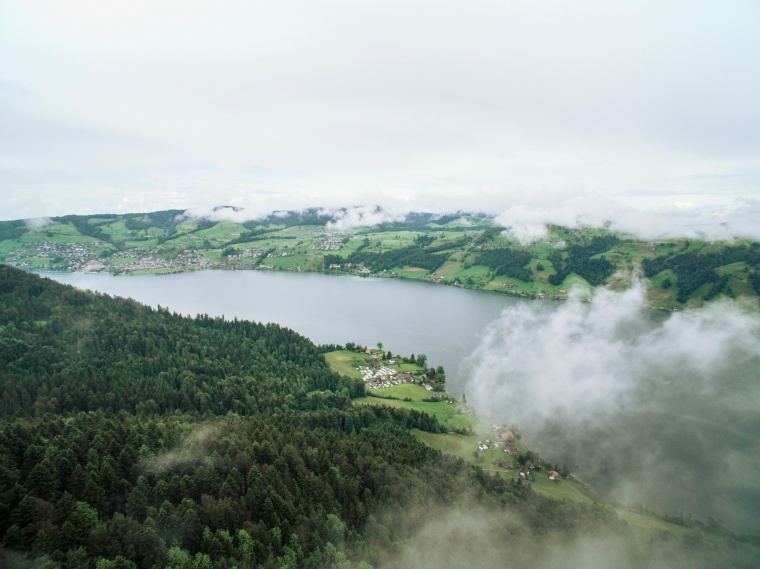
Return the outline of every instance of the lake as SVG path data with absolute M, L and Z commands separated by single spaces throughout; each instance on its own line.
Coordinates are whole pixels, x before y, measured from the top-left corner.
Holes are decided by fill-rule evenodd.
M 447 373 L 447 384 L 453 395 L 460 396 L 465 380 L 462 364 L 478 345 L 481 332 L 503 309 L 521 302 L 540 302 L 501 296 L 496 294 L 419 282 L 303 273 L 252 271 L 205 271 L 161 275 L 115 276 L 103 273 L 41 273 L 60 282 L 108 294 L 129 297 L 155 307 L 160 305 L 185 315 L 201 314 L 275 323 L 291 328 L 318 344 L 345 344 L 350 341 L 371 347 L 382 341 L 384 349 L 406 356 L 422 353 L 428 356 L 428 365 L 443 365 Z

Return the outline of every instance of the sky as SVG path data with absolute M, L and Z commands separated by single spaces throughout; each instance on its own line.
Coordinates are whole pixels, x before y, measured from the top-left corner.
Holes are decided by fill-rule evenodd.
M 528 2 L 336 1 L 304 2 L 164 1 L 3 0 L 0 13 L 0 220 L 71 214 L 144 212 L 170 208 L 203 210 L 221 204 L 240 206 L 251 217 L 280 209 L 379 205 L 390 211 L 484 211 L 513 223 L 530 220 L 523 233 L 530 238 L 534 223 L 604 219 L 648 233 L 675 226 L 681 233 L 734 223 L 731 233 L 746 233 L 760 216 L 760 3 L 756 0 L 607 2 L 596 0 Z

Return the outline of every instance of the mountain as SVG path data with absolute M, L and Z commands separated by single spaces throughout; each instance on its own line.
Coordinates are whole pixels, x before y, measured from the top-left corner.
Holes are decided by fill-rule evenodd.
M 588 554 L 624 567 L 659 567 L 673 555 L 693 568 L 719 563 L 737 567 L 757 566 L 758 548 L 698 530 L 655 532 L 643 548 L 625 522 L 609 507 L 552 499 L 532 491 L 528 485 L 483 470 L 425 445 L 412 432 L 439 433 L 446 431 L 431 415 L 384 406 L 354 405 L 351 400 L 364 394 L 363 383 L 332 372 L 322 354 L 326 349 L 282 327 L 202 316 L 189 318 L 127 300 L 77 290 L 7 266 L 0 266 L 0 559 L 3 567 L 181 568 L 200 567 L 456 567 L 468 560 L 481 567 L 518 567 L 528 563 L 551 564 L 563 556 L 568 567 L 588 567 Z

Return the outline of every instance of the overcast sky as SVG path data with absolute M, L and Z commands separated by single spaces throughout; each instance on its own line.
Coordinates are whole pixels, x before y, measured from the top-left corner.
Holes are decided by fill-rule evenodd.
M 760 1 L 666 0 L 621 3 L 596 0 L 530 2 L 360 1 L 251 2 L 172 0 L 3 0 L 0 4 L 0 219 L 58 215 L 237 205 L 252 213 L 291 208 L 376 204 L 392 209 L 473 210 L 539 217 L 616 212 L 698 212 L 714 217 L 728 209 L 757 213 L 760 194 Z

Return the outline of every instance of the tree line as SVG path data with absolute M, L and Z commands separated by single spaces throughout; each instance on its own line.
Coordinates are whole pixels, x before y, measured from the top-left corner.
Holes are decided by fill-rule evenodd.
M 532 257 L 530 251 L 510 248 L 500 248 L 484 251 L 478 255 L 477 264 L 483 265 L 493 270 L 495 275 L 500 276 L 502 275 L 527 282 L 533 281 L 532 273 L 528 267 Z
M 594 257 L 609 250 L 621 241 L 618 237 L 611 235 L 593 237 L 588 244 L 577 244 L 569 245 L 563 250 L 557 250 L 551 253 L 547 258 L 552 264 L 556 273 L 549 276 L 548 283 L 558 287 L 570 273 L 575 273 L 582 277 L 593 286 L 600 286 L 615 272 L 615 265 L 606 259 L 599 257 Z
M 645 275 L 650 278 L 665 270 L 671 270 L 675 276 L 678 288 L 676 300 L 683 303 L 687 301 L 699 288 L 707 284 L 713 285 L 707 293 L 705 299 L 709 300 L 722 292 L 728 283 L 728 275 L 720 275 L 716 272 L 717 268 L 733 263 L 744 262 L 755 270 L 748 274 L 748 282 L 753 288 L 756 294 L 760 294 L 760 277 L 757 276 L 760 269 L 760 244 L 753 243 L 748 246 L 743 245 L 729 246 L 724 247 L 720 252 L 699 253 L 693 252 L 682 252 L 672 255 L 663 255 L 650 259 L 645 259 L 642 263 L 642 269 Z

